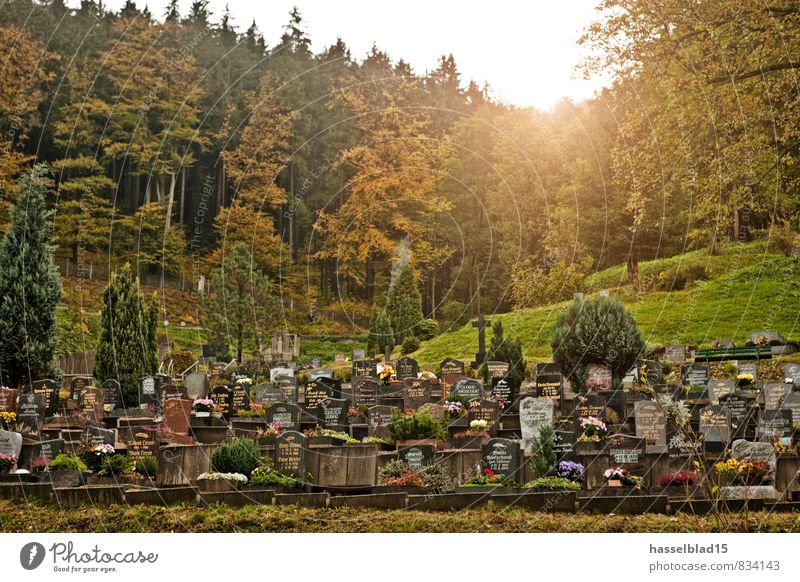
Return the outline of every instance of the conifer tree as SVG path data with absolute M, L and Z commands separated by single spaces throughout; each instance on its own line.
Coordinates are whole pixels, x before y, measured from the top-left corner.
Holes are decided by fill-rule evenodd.
M 493 336 L 490 343 L 488 355 L 488 361 L 497 361 L 509 363 L 509 370 L 506 377 L 511 384 L 518 390 L 525 378 L 527 364 L 524 360 L 520 338 L 513 340 L 509 338 L 505 338 L 502 321 L 496 320 L 492 326 Z M 484 368 L 481 373 L 486 373 Z
M 547 424 L 542 427 L 536 437 L 532 440 L 531 453 L 531 464 L 535 474 L 539 477 L 543 477 L 555 475 L 557 460 L 553 445 L 554 445 L 555 431 L 552 424 Z
M 412 267 L 407 264 L 401 271 L 394 285 L 390 290 L 386 308 L 386 312 L 389 318 L 394 335 L 395 344 L 401 344 L 408 335 L 415 335 L 415 328 L 423 319 L 421 295 L 417 287 L 416 280 Z
M 46 164 L 38 164 L 21 179 L 17 203 L 12 214 L 12 222 L 0 245 L 0 384 L 18 386 L 49 376 L 52 372 L 52 363 L 57 341 L 55 310 L 61 295 L 61 285 L 58 270 L 54 264 L 51 225 L 52 211 L 47 209 L 46 194 L 50 184 L 50 172 Z
M 94 377 L 101 381 L 113 378 L 120 382 L 125 407 L 135 407 L 138 403 L 138 385 L 141 377 L 157 372 L 158 349 L 156 335 L 158 309 L 155 300 L 145 300 L 141 292 L 138 279 L 134 277 L 130 265 L 126 264 L 119 273 L 113 273 L 104 293 L 104 305 L 101 317 L 101 329 L 95 358 Z
M 387 348 L 390 350 L 394 349 L 395 345 L 394 333 L 392 327 L 391 322 L 385 310 L 375 310 L 371 318 L 368 339 L 368 350 L 373 354 L 377 351 L 382 354 L 386 352 Z

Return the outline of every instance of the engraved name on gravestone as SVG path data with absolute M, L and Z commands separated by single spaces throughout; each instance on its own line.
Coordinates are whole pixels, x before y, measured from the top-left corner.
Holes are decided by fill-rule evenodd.
M 276 439 L 275 452 L 275 466 L 277 470 L 284 474 L 289 475 L 304 482 L 306 478 L 306 452 L 308 449 L 308 439 L 300 432 L 293 430 L 289 430 L 280 434 Z
M 160 405 L 156 378 L 152 376 L 146 376 L 141 378 L 139 384 L 139 406 L 144 407 L 151 406 L 156 407 Z
M 636 436 L 644 439 L 647 445 L 666 446 L 666 416 L 662 407 L 658 403 L 651 401 L 636 401 L 634 404 L 634 413 L 636 432 Z
M 708 405 L 700 412 L 699 425 L 700 432 L 703 434 L 703 439 L 705 443 L 728 443 L 731 438 L 731 412 L 727 407 L 718 405 Z
M 221 412 L 225 419 L 229 419 L 233 411 L 233 391 L 227 386 L 217 386 L 211 390 L 210 397 L 214 402 L 217 412 Z
M 417 360 L 407 356 L 405 356 L 398 359 L 395 367 L 396 371 L 396 377 L 401 381 L 407 378 L 417 378 L 419 371 L 419 366 Z
M 309 380 L 315 380 L 323 378 L 333 378 L 333 370 L 329 368 L 320 368 L 309 371 Z
M 84 442 L 90 447 L 101 444 L 115 445 L 116 438 L 116 434 L 114 430 L 100 428 L 91 426 L 86 428 L 83 437 Z
M 553 444 L 553 450 L 559 461 L 564 460 L 574 460 L 574 448 L 576 440 L 576 435 L 574 430 L 557 430 L 554 435 Z
M 0 412 L 17 412 L 17 403 L 18 391 L 15 389 L 11 389 L 3 387 L 0 387 Z
M 18 460 L 22 451 L 23 438 L 22 434 L 15 432 L 4 430 L 0 430 L 0 453 L 10 456 L 14 456 Z
M 279 367 L 270 369 L 270 381 L 274 382 L 277 377 L 280 376 L 290 377 L 294 377 L 294 370 L 290 368 L 286 367 Z
M 481 446 L 481 454 L 483 469 L 488 469 L 497 475 L 511 478 L 515 477 L 519 469 L 521 453 L 519 442 L 510 439 L 498 438 L 492 438 Z
M 781 409 L 777 410 L 765 410 L 762 416 L 759 428 L 759 441 L 771 441 L 777 439 L 788 439 L 792 437 L 793 431 L 793 414 L 791 410 L 787 409 Z
M 430 381 L 426 380 L 408 378 L 404 380 L 403 397 L 403 402 L 404 408 L 415 410 L 431 401 L 431 395 L 432 385 Z
M 328 398 L 333 396 L 331 388 L 318 380 L 311 380 L 305 383 L 305 406 L 306 410 L 311 411 L 315 410 L 323 399 Z
M 665 347 L 664 358 L 667 361 L 671 363 L 678 363 L 683 364 L 686 359 L 686 346 L 681 344 L 672 344 Z
M 783 405 L 784 408 L 790 410 L 792 413 L 792 422 L 793 426 L 800 426 L 800 392 L 793 392 L 785 398 Z
M 37 441 L 34 445 L 33 459 L 42 459 L 46 462 L 50 462 L 57 456 L 63 452 L 65 443 L 64 439 L 50 439 L 52 440 Z
M 432 445 L 414 445 L 416 446 L 403 447 L 399 449 L 398 454 L 399 458 L 407 463 L 411 469 L 419 469 L 433 460 L 434 448 Z
M 469 407 L 467 417 L 469 423 L 476 420 L 487 422 L 489 427 L 499 420 L 500 410 L 500 406 L 496 401 L 487 399 L 474 400 Z
M 710 378 L 710 370 L 707 364 L 689 363 L 682 366 L 681 371 L 681 377 L 683 385 L 692 386 L 707 386 Z
M 377 377 L 377 368 L 375 362 L 368 360 L 354 360 L 352 366 L 352 377 L 363 376 Z
M 506 377 L 509 371 L 510 367 L 509 363 L 500 361 L 486 361 L 486 374 L 487 382 L 490 382 L 493 378 Z
M 248 384 L 237 382 L 232 386 L 232 413 L 237 413 L 241 410 L 249 410 L 250 401 Z
M 751 375 L 754 382 L 758 381 L 758 370 L 757 363 L 753 362 L 737 362 L 738 375 Z
M 87 387 L 91 387 L 93 383 L 93 378 L 90 376 L 75 376 L 69 380 L 69 387 L 70 399 L 74 400 L 78 400 L 80 396 L 79 396 L 82 390 Z
M 144 457 L 151 456 L 155 456 L 158 450 L 157 430 L 137 428 L 128 430 L 123 433 L 128 456 L 131 461 L 135 462 Z
M 102 387 L 105 392 L 104 409 L 107 411 L 112 411 L 119 407 L 123 407 L 123 400 L 121 386 L 118 380 L 111 378 L 112 379 L 107 379 L 102 383 Z
M 298 430 L 300 426 L 301 409 L 296 405 L 288 403 L 274 404 L 267 409 L 265 419 L 267 424 L 276 423 L 280 423 L 282 430 Z
M 552 399 L 556 403 L 560 401 L 561 397 L 563 378 L 561 374 L 541 374 L 536 376 L 535 383 L 536 395 L 539 397 L 544 397 Z
M 460 396 L 460 397 L 472 400 L 473 399 L 480 399 L 483 395 L 483 384 L 480 380 L 469 378 L 462 378 L 455 382 L 451 390 Z
M 752 411 L 748 399 L 743 395 L 735 392 L 725 396 L 720 397 L 719 404 L 725 407 L 730 411 L 732 438 L 736 438 L 743 437 L 746 433 L 747 429 L 752 417 Z
M 605 444 L 604 452 L 609 458 L 609 462 L 614 465 L 628 465 L 628 469 L 641 475 L 638 470 L 634 469 L 630 465 L 639 465 L 642 461 L 645 451 L 645 440 L 642 438 L 621 434 L 609 435 Z
M 355 406 L 366 406 L 368 407 L 377 405 L 381 383 L 374 378 L 366 377 L 357 377 L 352 380 L 351 387 Z
M 493 399 L 503 402 L 503 408 L 510 408 L 516 398 L 516 395 L 511 382 L 506 378 L 493 378 L 492 381 L 491 395 Z
M 105 391 L 101 388 L 94 388 L 86 384 L 84 387 L 80 389 L 78 403 L 80 414 L 89 420 L 90 423 L 99 423 L 104 415 Z
M 299 383 L 297 378 L 293 376 L 292 377 L 284 376 L 277 376 L 273 382 L 283 391 L 285 400 L 297 404 L 299 397 Z
M 259 384 L 254 387 L 254 398 L 256 403 L 269 405 L 282 402 L 286 399 L 283 391 L 280 387 L 269 384 Z
M 764 406 L 765 410 L 777 410 L 783 407 L 783 403 L 786 397 L 792 392 L 793 384 L 778 382 L 765 382 L 763 387 L 764 401 Z
M 57 410 L 59 398 L 59 390 L 58 385 L 53 379 L 43 379 L 31 383 L 27 391 L 31 391 L 36 394 L 42 396 L 45 408 L 45 416 L 52 416 Z
M 520 423 L 522 440 L 522 449 L 529 451 L 532 444 L 532 440 L 537 437 L 542 427 L 553 422 L 553 414 L 554 408 L 552 399 L 544 398 L 526 397 L 521 400 L 519 410 Z
M 389 424 L 394 413 L 398 412 L 398 407 L 379 405 L 368 408 L 367 420 L 368 428 L 368 437 L 388 439 L 390 438 Z
M 708 386 L 710 400 L 715 403 L 719 403 L 720 399 L 734 392 L 735 390 L 735 382 L 732 380 L 711 380 Z
M 319 402 L 316 416 L 319 423 L 324 427 L 339 430 L 348 425 L 348 419 L 349 401 L 345 399 L 325 398 Z
M 612 371 L 610 367 L 603 364 L 591 363 L 586 366 L 587 377 L 586 380 L 586 387 L 588 391 L 609 390 L 612 386 Z
M 316 381 L 328 387 L 331 393 L 331 397 L 336 398 L 342 398 L 342 384 L 341 380 L 331 378 L 326 376 L 321 377 L 316 379 Z
M 447 358 L 441 362 L 440 367 L 440 377 L 450 374 L 465 375 L 465 364 L 463 361 L 457 360 L 453 358 Z
M 188 399 L 183 399 L 173 398 L 164 402 L 164 411 L 165 423 L 172 433 L 180 435 L 188 435 L 190 423 L 193 401 Z

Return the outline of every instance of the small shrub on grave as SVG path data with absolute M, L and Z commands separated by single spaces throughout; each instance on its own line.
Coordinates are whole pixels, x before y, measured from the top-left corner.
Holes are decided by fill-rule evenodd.
M 434 319 L 425 319 L 420 321 L 416 329 L 416 336 L 422 341 L 428 341 L 439 335 L 439 325 Z
M 692 471 L 685 470 L 674 473 L 661 475 L 659 478 L 659 484 L 661 487 L 676 486 L 696 486 L 700 481 L 698 474 Z
M 277 486 L 289 488 L 294 488 L 299 486 L 299 482 L 293 477 L 284 475 L 275 469 L 272 464 L 271 460 L 265 459 L 251 474 L 250 481 L 250 485 L 257 486 Z
M 113 446 L 108 444 L 96 444 L 91 447 L 82 449 L 79 451 L 78 455 L 80 459 L 88 468 L 93 473 L 99 473 L 103 467 L 103 462 L 106 457 L 116 454 Z
M 555 432 L 554 428 L 552 424 L 547 424 L 541 428 L 539 434 L 532 440 L 531 453 L 531 464 L 535 474 L 540 477 L 553 476 L 556 472 L 557 457 L 553 448 Z
M 230 443 L 224 443 L 217 447 L 212 454 L 211 460 L 213 471 L 221 473 L 239 473 L 245 475 L 249 475 L 259 466 L 261 459 L 261 455 L 260 448 L 254 440 L 245 437 L 241 437 Z
M 47 471 L 58 471 L 62 470 L 88 472 L 90 470 L 85 463 L 79 458 L 68 454 L 63 453 L 56 456 L 47 466 Z
M 546 477 L 539 477 L 529 482 L 524 485 L 525 488 L 540 489 L 577 490 L 581 490 L 581 484 L 577 482 L 564 477 L 548 476 Z
M 149 455 L 138 459 L 135 464 L 134 469 L 140 475 L 151 478 L 155 478 L 158 467 L 158 462 L 155 456 Z
M 114 476 L 118 477 L 131 472 L 134 467 L 134 463 L 127 455 L 119 454 L 113 454 L 109 455 L 105 455 L 102 459 L 98 474 L 105 476 Z
M 420 348 L 420 341 L 415 335 L 406 336 L 402 343 L 401 347 L 401 351 L 403 355 L 409 354 L 416 351 Z
M 517 483 L 512 479 L 503 475 L 497 475 L 489 468 L 485 468 L 482 474 L 469 478 L 460 485 L 462 487 L 484 487 L 488 486 L 501 487 L 516 487 Z
M 407 411 L 403 413 L 394 413 L 389 424 L 390 435 L 394 441 L 435 438 L 445 439 L 447 435 L 447 425 L 446 421 L 436 419 L 428 413 L 422 412 Z

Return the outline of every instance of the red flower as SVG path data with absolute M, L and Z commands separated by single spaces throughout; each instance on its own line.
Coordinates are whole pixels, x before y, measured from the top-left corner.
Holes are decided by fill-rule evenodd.
M 486 468 L 485 470 L 484 468 L 484 473 L 488 475 L 489 476 L 495 476 L 495 474 L 490 468 Z

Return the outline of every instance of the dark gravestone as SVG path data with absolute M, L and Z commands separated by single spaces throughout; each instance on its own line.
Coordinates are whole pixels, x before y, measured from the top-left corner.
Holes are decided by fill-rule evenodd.
M 417 378 L 419 373 L 419 366 L 417 360 L 408 356 L 404 356 L 398 360 L 395 367 L 398 380 L 403 380 L 407 378 Z
M 718 403 L 720 399 L 734 392 L 735 390 L 735 382 L 731 380 L 713 380 L 708 384 L 709 397 L 712 402 Z
M 156 431 L 152 429 L 132 428 L 123 433 L 128 456 L 133 463 L 144 457 L 151 456 L 155 456 L 158 450 L 158 439 Z
M 325 427 L 337 430 L 341 430 L 347 426 L 348 422 L 349 400 L 345 399 L 325 398 L 319 403 L 316 413 L 318 424 Z
M 506 378 L 493 378 L 492 381 L 491 395 L 493 399 L 503 402 L 503 408 L 510 408 L 516 399 L 516 394 L 511 382 Z
M 367 377 L 358 377 L 353 379 L 351 385 L 353 397 L 356 406 L 374 406 L 378 404 L 379 390 L 382 384 L 373 378 Z
M 241 410 L 249 410 L 250 399 L 247 387 L 237 382 L 232 388 L 232 413 L 235 413 Z
M 368 436 L 378 438 L 387 439 L 391 438 L 389 427 L 393 413 L 398 412 L 397 407 L 380 405 L 378 406 L 373 406 L 368 409 L 367 419 L 368 429 Z
M 17 412 L 17 404 L 18 390 L 0 387 L 0 412 Z
M 484 469 L 489 469 L 496 475 L 502 476 L 510 478 L 515 478 L 520 466 L 520 460 L 521 454 L 519 442 L 510 439 L 496 438 L 492 438 L 482 445 L 481 450 L 482 465 Z
M 800 392 L 793 392 L 788 395 L 784 401 L 783 406 L 786 409 L 791 410 L 792 414 L 792 419 L 793 426 L 800 426 Z
M 636 436 L 645 440 L 646 445 L 666 446 L 666 417 L 663 408 L 658 403 L 651 401 L 636 401 L 634 404 L 634 416 L 635 420 Z
M 315 411 L 323 399 L 332 397 L 333 393 L 331 388 L 318 380 L 311 380 L 306 383 L 304 388 L 305 392 L 305 402 L 304 406 L 307 411 Z
M 719 404 L 725 407 L 730 411 L 732 439 L 745 437 L 748 425 L 751 421 L 753 413 L 748 400 L 745 396 L 734 392 L 734 393 L 724 396 L 719 399 Z
M 580 424 L 581 420 L 586 418 L 593 417 L 597 418 L 605 422 L 608 399 L 605 395 L 597 394 L 588 394 L 579 398 L 577 403 L 573 412 L 573 416 L 575 427 L 579 434 L 581 433 Z
M 47 409 L 44 395 L 33 392 L 24 392 L 19 397 L 17 416 L 17 429 L 23 433 L 38 434 L 44 422 Z
M 491 321 L 485 319 L 483 313 L 479 311 L 477 321 L 471 323 L 472 327 L 477 328 L 478 332 L 478 351 L 472 364 L 473 369 L 476 369 L 484 363 L 486 354 L 485 339 L 485 328 L 491 325 Z
M 470 378 L 460 374 L 448 374 L 441 377 L 440 382 L 441 390 L 444 397 L 448 396 L 453 390 L 453 388 L 457 382 L 461 380 L 466 380 Z
M 99 424 L 104 416 L 105 390 L 101 388 L 95 388 L 87 385 L 80 389 L 78 403 L 80 414 L 84 417 L 88 419 L 91 424 Z
M 706 450 L 711 450 L 716 452 L 720 452 L 726 448 L 728 443 L 731 439 L 731 412 L 727 407 L 718 405 L 709 405 L 700 412 L 699 425 L 699 429 L 703 436 L 703 441 L 706 446 Z
M 163 406 L 166 401 L 172 399 L 188 399 L 189 397 L 186 386 L 169 383 L 160 386 L 160 406 L 163 411 Z
M 759 428 L 759 440 L 768 442 L 780 439 L 788 439 L 792 437 L 793 431 L 793 415 L 792 410 L 786 409 L 768 410 L 764 411 Z
M 93 378 L 90 376 L 77 376 L 72 378 L 71 379 L 69 385 L 69 398 L 72 400 L 79 400 L 80 394 L 83 389 L 87 387 L 91 387 L 93 384 Z
M 274 404 L 267 409 L 265 416 L 267 424 L 276 423 L 280 423 L 281 428 L 285 430 L 298 430 L 300 426 L 301 409 L 296 405 L 288 403 Z
M 430 380 L 423 380 L 415 378 L 408 378 L 404 380 L 403 395 L 403 406 L 408 409 L 415 410 L 431 401 L 431 392 L 432 386 Z
M 681 379 L 683 385 L 690 386 L 707 386 L 710 378 L 710 370 L 707 364 L 690 363 L 682 366 L 681 369 Z
M 686 359 L 686 349 L 685 345 L 677 344 L 672 344 L 665 347 L 664 359 L 668 362 L 673 363 L 683 364 Z
M 14 456 L 18 460 L 19 460 L 22 448 L 23 440 L 22 434 L 15 432 L 3 430 L 0 430 L 0 453 L 10 456 Z
M 105 400 L 104 407 L 108 412 L 122 406 L 122 401 L 123 401 L 120 383 L 115 379 L 107 379 L 101 384 L 105 392 Z
M 440 367 L 440 378 L 448 374 L 465 375 L 465 366 L 464 362 L 457 360 L 453 358 L 448 358 L 441 362 Z
M 587 377 L 586 380 L 586 387 L 588 391 L 592 392 L 600 390 L 607 390 L 611 388 L 613 377 L 611 368 L 603 364 L 591 363 L 586 366 Z
M 561 374 L 542 374 L 536 376 L 535 383 L 536 393 L 537 397 L 542 397 L 549 398 L 556 403 L 560 401 L 562 393 L 562 386 L 563 378 Z
M 352 365 L 352 377 L 362 376 L 377 377 L 377 369 L 375 363 L 371 361 L 367 360 L 355 360 Z
M 535 376 L 543 375 L 556 374 L 562 374 L 562 370 L 561 365 L 553 362 L 544 362 L 542 363 L 537 363 L 535 367 Z
M 416 445 L 412 446 L 399 448 L 398 454 L 399 458 L 407 463 L 411 469 L 418 469 L 431 462 L 434 454 L 434 447 L 431 445 Z
M 642 464 L 644 459 L 645 449 L 645 443 L 644 439 L 622 434 L 609 435 L 605 444 L 604 453 L 608 456 L 610 465 L 621 466 L 628 469 L 635 474 L 643 475 Z
M 115 446 L 115 433 L 113 430 L 105 429 L 98 427 L 93 427 L 89 426 L 84 433 L 84 441 L 88 447 L 101 444 L 105 444 Z
M 638 363 L 636 370 L 636 379 L 639 383 L 651 386 L 661 383 L 662 377 L 662 367 L 660 362 L 653 360 L 643 360 Z
M 180 435 L 188 435 L 193 401 L 188 399 L 183 399 L 173 398 L 164 402 L 164 415 L 166 425 L 172 433 Z
M 791 382 L 796 386 L 800 386 L 800 364 L 784 364 L 784 378 L 786 382 Z
M 482 399 L 480 400 L 473 401 L 468 409 L 468 422 L 471 422 L 475 420 L 482 420 L 487 422 L 489 426 L 493 425 L 499 419 L 500 411 L 500 406 L 495 400 Z
M 308 449 L 308 440 L 302 433 L 293 430 L 289 430 L 280 434 L 276 439 L 275 452 L 275 467 L 280 473 L 291 476 L 304 483 L 307 477 L 306 464 L 306 452 Z
M 469 378 L 464 378 L 457 381 L 453 386 L 452 391 L 462 397 L 471 400 L 483 398 L 483 385 L 480 380 Z
M 783 403 L 786 397 L 792 392 L 793 384 L 778 382 L 765 382 L 763 387 L 764 401 L 764 406 L 765 410 L 778 410 L 783 407 Z
M 210 397 L 214 402 L 216 408 L 216 412 L 221 412 L 225 419 L 229 419 L 233 411 L 233 391 L 227 386 L 217 386 L 211 390 Z
M 35 381 L 30 386 L 28 391 L 31 391 L 36 394 L 42 396 L 45 407 L 45 416 L 52 416 L 57 410 L 59 399 L 59 389 L 57 383 L 50 379 L 45 379 L 43 380 Z
M 295 404 L 298 404 L 299 384 L 298 379 L 293 376 L 290 377 L 286 376 L 277 376 L 274 381 L 283 391 L 285 396 L 285 399 Z
M 554 435 L 553 450 L 557 457 L 558 461 L 567 460 L 574 460 L 575 456 L 574 452 L 574 448 L 576 440 L 576 435 L 574 430 L 557 430 Z
M 494 378 L 502 378 L 507 376 L 510 368 L 509 363 L 500 361 L 488 361 L 486 364 L 486 381 L 489 382 Z
M 339 380 L 323 376 L 324 377 L 317 378 L 316 381 L 323 385 L 327 386 L 330 389 L 331 397 L 336 398 L 342 398 L 341 380 Z
M 63 452 L 65 443 L 64 439 L 54 439 L 36 442 L 34 446 L 33 459 L 42 459 L 48 463 Z
M 254 387 L 254 400 L 256 403 L 270 405 L 282 402 L 285 400 L 285 395 L 282 389 L 271 384 L 259 384 Z
M 139 407 L 158 407 L 160 403 L 158 389 L 158 384 L 157 379 L 153 376 L 147 376 L 140 379 L 139 386 Z
M 758 381 L 758 368 L 756 362 L 742 362 L 737 365 L 739 375 L 748 375 L 752 376 L 753 383 L 754 382 Z

